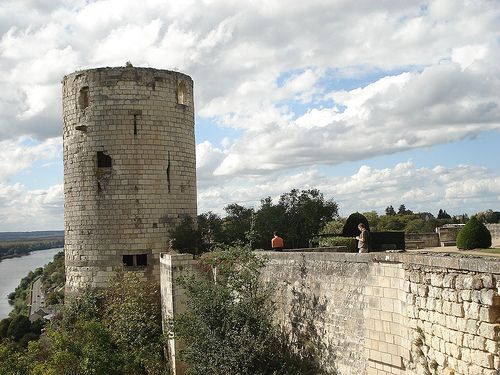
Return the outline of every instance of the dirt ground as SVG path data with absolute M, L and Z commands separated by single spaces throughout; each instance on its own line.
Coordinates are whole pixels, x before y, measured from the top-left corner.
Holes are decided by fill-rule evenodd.
M 490 249 L 465 250 L 460 250 L 455 246 L 438 247 L 418 249 L 419 250 L 406 250 L 409 252 L 428 252 L 451 253 L 455 253 L 471 255 L 482 256 L 490 256 L 500 258 L 500 239 L 492 239 L 492 245 Z

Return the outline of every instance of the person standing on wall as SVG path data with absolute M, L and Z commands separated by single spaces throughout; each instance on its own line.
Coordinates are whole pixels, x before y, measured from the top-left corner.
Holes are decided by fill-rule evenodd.
M 358 252 L 361 253 L 368 253 L 369 232 L 363 223 L 358 224 L 358 228 L 361 232 L 359 236 L 355 236 L 358 241 Z
M 273 232 L 274 236 L 271 241 L 272 249 L 276 251 L 282 251 L 282 250 L 284 246 L 284 242 L 283 240 L 279 235 L 277 231 L 275 231 Z

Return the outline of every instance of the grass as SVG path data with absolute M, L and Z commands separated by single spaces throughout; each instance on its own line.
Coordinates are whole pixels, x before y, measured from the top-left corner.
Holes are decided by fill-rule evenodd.
M 480 249 L 479 251 L 484 253 L 493 254 L 500 254 L 500 248 L 489 248 L 487 249 Z

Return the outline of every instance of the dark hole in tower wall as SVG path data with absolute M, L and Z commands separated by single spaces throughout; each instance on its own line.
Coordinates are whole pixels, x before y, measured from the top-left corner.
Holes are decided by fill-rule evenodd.
M 89 87 L 85 86 L 80 89 L 79 94 L 78 103 L 80 110 L 82 110 L 86 109 L 89 105 Z
M 102 151 L 98 151 L 97 154 L 97 167 L 100 168 L 111 168 L 112 166 L 112 161 L 111 157 L 104 152 Z
M 112 171 L 112 158 L 103 151 L 97 151 L 97 168 L 96 172 L 98 193 L 100 193 L 103 191 L 111 177 Z
M 171 191 L 171 190 L 170 171 L 171 167 L 170 153 L 168 151 L 167 154 L 167 166 L 166 170 L 167 178 L 167 185 L 168 193 L 172 192 Z

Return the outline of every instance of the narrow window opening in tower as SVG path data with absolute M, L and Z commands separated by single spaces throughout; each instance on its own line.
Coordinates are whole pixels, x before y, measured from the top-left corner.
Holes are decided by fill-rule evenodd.
M 132 255 L 123 255 L 122 260 L 124 266 L 126 267 L 130 267 L 134 266 L 134 256 Z
M 89 87 L 85 86 L 80 89 L 78 103 L 80 110 L 82 110 L 86 109 L 89 105 Z
M 167 152 L 167 167 L 166 171 L 167 177 L 167 183 L 168 193 L 172 192 L 171 191 L 170 173 L 171 162 L 170 158 L 170 154 L 171 153 Z
M 140 254 L 136 255 L 136 262 L 137 266 L 147 266 L 147 254 Z
M 187 105 L 187 89 L 186 84 L 182 81 L 178 84 L 177 95 L 177 100 L 178 104 L 185 105 Z
M 137 121 L 137 114 L 134 114 L 133 117 L 134 133 L 134 135 L 137 135 L 138 134 Z
M 104 152 L 102 151 L 98 151 L 97 154 L 97 167 L 100 168 L 111 168 L 112 166 L 112 158 Z
M 147 254 L 137 254 L 131 255 L 125 254 L 127 255 L 122 255 L 122 262 L 125 267 L 144 267 L 148 265 L 147 258 Z

